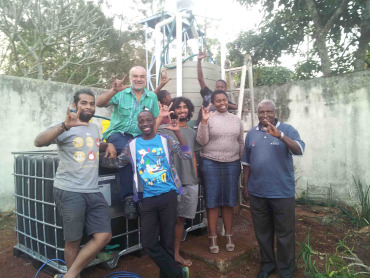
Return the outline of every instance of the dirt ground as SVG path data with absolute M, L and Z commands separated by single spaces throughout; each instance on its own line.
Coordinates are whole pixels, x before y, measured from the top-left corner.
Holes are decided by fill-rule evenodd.
M 193 263 L 190 269 L 190 277 L 230 277 L 234 278 L 249 277 L 255 277 L 259 270 L 258 245 L 255 239 L 249 210 L 243 210 L 234 216 L 234 237 L 236 245 L 236 252 L 227 252 L 223 250 L 224 240 L 219 238 L 220 251 L 218 255 L 210 254 L 207 249 L 208 240 L 206 235 L 189 234 L 186 241 L 182 245 L 184 256 L 192 259 Z M 366 266 L 370 266 L 370 235 L 369 230 L 362 232 L 354 225 L 349 217 L 336 207 L 308 206 L 297 204 L 296 209 L 296 242 L 303 242 L 310 231 L 310 246 L 316 251 L 323 253 L 335 253 L 337 243 L 345 238 L 346 243 Z M 24 255 L 20 257 L 13 256 L 13 247 L 17 242 L 15 231 L 15 215 L 11 213 L 2 213 L 0 217 L 0 277 L 35 277 L 39 265 Z M 117 270 L 105 270 L 98 266 L 94 266 L 84 270 L 81 277 L 99 278 L 116 271 L 129 271 L 134 272 L 144 277 L 159 277 L 159 271 L 156 265 L 147 256 L 137 257 L 130 254 L 120 258 Z M 305 277 L 301 258 L 297 264 L 295 277 Z M 325 261 L 325 256 L 318 256 L 315 266 L 320 269 L 324 269 Z M 41 278 L 52 277 L 48 273 L 41 272 L 37 277 Z M 296 248 L 296 256 L 298 256 L 300 248 L 297 243 Z M 277 273 L 273 273 L 270 277 L 279 277 Z

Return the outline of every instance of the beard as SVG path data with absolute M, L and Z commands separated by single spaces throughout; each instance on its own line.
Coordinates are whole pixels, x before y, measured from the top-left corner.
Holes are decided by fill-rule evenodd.
M 90 114 L 85 114 L 82 112 L 79 117 L 79 119 L 83 122 L 89 122 L 90 120 L 94 115 L 94 113 Z

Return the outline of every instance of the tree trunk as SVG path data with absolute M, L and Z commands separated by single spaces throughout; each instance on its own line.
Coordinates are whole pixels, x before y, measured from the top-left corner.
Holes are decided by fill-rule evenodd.
M 315 44 L 318 52 L 319 58 L 320 56 L 321 66 L 322 72 L 324 76 L 330 76 L 332 73 L 331 67 L 332 63 L 331 62 L 328 54 L 328 50 L 326 44 L 326 36 L 323 36 L 319 34 L 316 37 Z
M 360 28 L 360 32 L 361 34 L 359 40 L 358 49 L 355 51 L 354 56 L 355 59 L 353 64 L 354 68 L 355 71 L 359 71 L 364 70 L 365 66 L 365 60 L 367 52 L 369 48 L 370 38 L 370 0 L 366 0 L 364 4 L 363 16 Z

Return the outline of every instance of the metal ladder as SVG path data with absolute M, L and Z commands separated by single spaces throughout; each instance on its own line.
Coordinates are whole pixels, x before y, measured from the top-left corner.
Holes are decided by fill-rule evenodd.
M 242 67 L 228 68 L 225 67 L 225 76 L 227 73 L 229 79 L 230 89 L 233 92 L 239 91 L 239 95 L 237 103 L 238 105 L 237 116 L 244 122 L 242 118 L 242 113 L 244 98 L 245 91 L 248 91 L 250 100 L 249 103 L 249 113 L 250 117 L 247 116 L 247 119 L 250 119 L 252 128 L 255 124 L 255 120 L 254 119 L 255 115 L 254 96 L 253 78 L 252 67 L 252 60 L 250 54 L 247 54 L 244 60 L 244 64 Z M 248 208 L 250 207 L 243 203 L 243 198 L 242 194 L 243 184 L 240 178 L 239 185 L 239 190 L 238 194 L 239 204 L 241 208 Z M 233 88 L 232 75 L 241 71 L 241 77 L 240 88 Z M 249 88 L 245 89 L 245 80 L 248 71 Z M 224 226 L 221 233 L 224 234 Z M 245 130 L 246 132 L 250 130 Z

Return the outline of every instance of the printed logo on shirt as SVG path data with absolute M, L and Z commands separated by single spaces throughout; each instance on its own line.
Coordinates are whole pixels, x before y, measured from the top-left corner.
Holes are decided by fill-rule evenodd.
M 96 157 L 93 151 L 89 151 L 88 154 L 88 160 L 90 161 L 94 161 Z
M 74 155 L 74 159 L 78 162 L 83 162 L 85 159 L 85 154 L 83 152 L 79 151 L 80 152 L 76 152 Z
M 251 146 L 254 147 L 255 145 L 255 141 L 253 141 Z
M 88 137 L 85 139 L 86 145 L 90 148 L 92 148 L 94 144 L 94 141 L 92 137 Z
M 97 146 L 98 148 L 100 145 L 100 139 L 98 138 L 97 137 L 95 141 Z
M 164 153 L 162 148 L 154 148 L 151 150 L 148 148 L 147 150 L 143 149 L 139 149 L 138 152 L 141 156 L 139 164 L 137 165 L 140 175 L 146 183 L 147 185 L 152 186 L 156 183 L 160 183 L 167 182 L 167 169 L 162 166 L 162 164 L 164 157 Z M 144 159 L 146 155 L 152 153 L 155 159 L 155 164 L 148 158 Z
M 279 142 L 275 140 L 269 144 L 273 145 L 277 145 L 275 146 L 279 145 Z
M 80 148 L 84 145 L 84 141 L 83 138 L 80 137 L 76 137 L 75 140 L 74 138 L 72 143 L 75 148 Z

